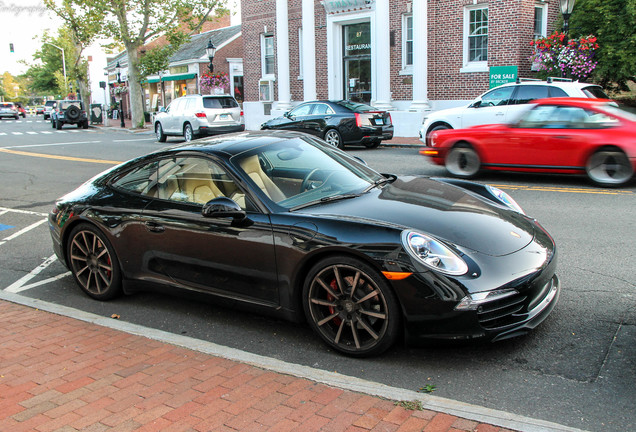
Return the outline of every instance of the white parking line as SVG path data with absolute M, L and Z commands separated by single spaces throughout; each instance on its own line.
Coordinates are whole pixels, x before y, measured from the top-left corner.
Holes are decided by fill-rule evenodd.
M 0 136 L 8 135 L 6 133 L 2 132 L 0 132 Z
M 52 278 L 29 285 L 24 285 L 29 281 L 35 277 L 41 272 L 45 269 L 51 264 L 57 260 L 56 255 L 52 255 L 44 261 L 41 265 L 37 267 L 29 273 L 18 280 L 4 290 L 8 292 L 17 293 L 26 290 L 33 287 L 38 286 L 51 281 L 50 279 L 56 280 L 66 276 L 69 272 L 65 273 L 54 278 Z
M 35 135 L 39 133 L 37 132 L 29 131 L 25 132 L 30 135 Z
M 113 142 L 133 142 L 144 141 L 144 140 L 148 141 L 148 140 L 152 141 L 156 141 L 156 138 L 141 138 L 139 139 L 135 139 L 117 140 L 113 140 Z
M 16 213 L 33 215 L 37 216 L 46 217 L 48 216 L 47 213 L 36 212 L 27 210 L 12 209 L 3 207 L 0 207 L 0 211 L 4 212 L 2 213 L 11 212 Z
M 28 226 L 8 237 L 7 237 L 0 241 L 0 247 L 4 244 L 33 229 L 44 223 L 46 223 L 48 219 L 45 218 L 35 223 Z
M 21 132 L 12 132 L 13 135 L 23 135 L 23 133 Z

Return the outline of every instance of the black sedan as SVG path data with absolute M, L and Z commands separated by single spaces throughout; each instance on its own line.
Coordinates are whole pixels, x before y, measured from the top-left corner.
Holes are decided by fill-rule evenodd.
M 304 132 L 320 137 L 328 143 L 341 149 L 350 144 L 363 145 L 370 149 L 378 146 L 382 140 L 392 139 L 394 130 L 391 118 L 389 113 L 364 104 L 345 100 L 339 101 L 315 101 L 302 103 L 282 116 L 268 121 L 261 125 L 262 130 L 273 129 Z
M 252 309 L 296 321 L 305 320 L 330 347 L 352 356 L 379 355 L 404 334 L 408 343 L 428 338 L 499 340 L 523 334 L 541 323 L 554 307 L 560 293 L 556 272 L 556 250 L 552 238 L 535 220 L 524 215 L 516 203 L 501 190 L 466 181 L 379 174 L 356 159 L 310 135 L 291 132 L 272 131 L 235 134 L 200 140 L 160 151 L 123 163 L 92 179 L 57 201 L 49 219 L 55 253 L 70 270 L 81 289 L 95 299 L 108 300 L 124 292 L 170 286 L 231 299 Z

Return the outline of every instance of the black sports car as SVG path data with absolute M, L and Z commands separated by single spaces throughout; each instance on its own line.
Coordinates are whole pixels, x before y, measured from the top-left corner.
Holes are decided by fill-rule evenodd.
M 346 100 L 334 101 L 321 101 L 323 100 L 302 103 L 282 116 L 268 121 L 261 125 L 262 130 L 273 129 L 305 132 L 323 138 L 327 143 L 342 149 L 349 144 L 361 144 L 369 148 L 376 148 L 382 140 L 392 139 L 394 129 L 389 113 L 375 108 L 371 106 Z
M 534 220 L 526 216 L 508 195 L 497 189 L 462 180 L 404 177 L 377 173 L 358 160 L 310 135 L 292 132 L 271 131 L 234 134 L 200 140 L 140 157 L 106 171 L 57 201 L 49 220 L 55 253 L 71 271 L 80 287 L 90 296 L 104 301 L 121 293 L 165 285 L 214 294 L 290 320 L 306 321 L 329 346 L 352 356 L 377 355 L 391 346 L 403 333 L 409 342 L 424 338 L 480 338 L 498 340 L 526 333 L 546 318 L 558 300 L 559 284 L 556 274 L 556 249 L 551 236 Z

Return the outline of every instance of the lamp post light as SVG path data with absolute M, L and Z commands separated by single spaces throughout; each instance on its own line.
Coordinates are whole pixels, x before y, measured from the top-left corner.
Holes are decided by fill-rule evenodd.
M 569 19 L 572 13 L 574 6 L 576 0 L 559 0 L 561 12 L 563 17 L 564 22 L 563 27 L 563 33 L 567 34 L 569 29 Z
M 62 51 L 63 67 L 63 72 L 65 83 L 65 92 L 68 88 L 68 86 L 67 77 L 65 63 L 65 53 L 64 49 L 58 46 L 48 42 L 44 42 L 42 43 L 50 45 Z
M 120 110 L 119 108 L 120 114 L 120 127 L 124 128 L 125 126 L 124 118 L 123 103 L 123 93 L 120 92 Z M 122 84 L 121 77 L 121 67 L 119 61 L 118 61 L 115 68 L 116 70 L 117 76 L 117 80 L 118 84 Z
M 209 59 L 209 67 L 210 73 L 213 73 L 213 61 L 216 50 L 216 48 L 210 39 L 206 48 L 206 53 Z

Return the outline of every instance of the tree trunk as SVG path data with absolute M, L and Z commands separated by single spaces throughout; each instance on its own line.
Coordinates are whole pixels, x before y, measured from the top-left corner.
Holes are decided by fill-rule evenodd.
M 129 94 L 131 105 L 131 122 L 133 127 L 144 127 L 145 123 L 144 114 L 143 94 L 139 78 L 139 70 L 138 47 L 135 43 L 127 46 L 128 64 L 128 74 Z

